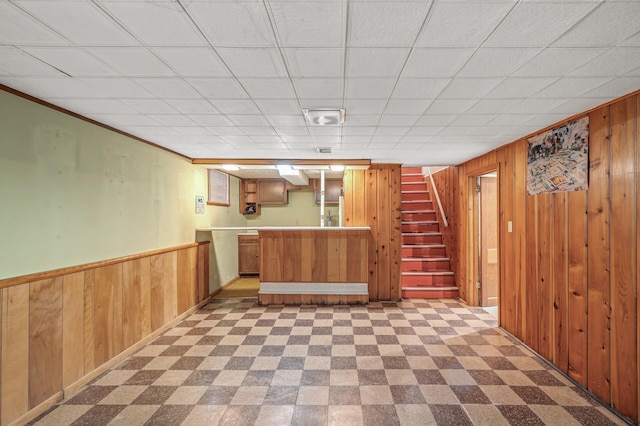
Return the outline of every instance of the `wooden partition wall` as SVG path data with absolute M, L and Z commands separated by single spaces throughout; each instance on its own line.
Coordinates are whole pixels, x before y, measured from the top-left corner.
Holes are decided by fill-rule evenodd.
M 0 424 L 24 423 L 79 388 L 165 328 L 208 297 L 208 241 L 86 265 L 0 281 Z
M 458 166 L 437 173 L 434 177 L 453 225 L 448 231 L 457 244 L 454 257 L 458 257 L 456 271 L 461 297 L 473 304 L 473 279 L 467 272 L 471 257 L 466 251 L 468 226 L 469 177 L 494 168 L 499 170 L 500 298 L 500 324 L 583 386 L 624 415 L 637 422 L 639 409 L 640 324 L 637 297 L 640 274 L 638 258 L 640 254 L 640 150 L 638 146 L 640 139 L 640 101 L 638 92 L 588 112 L 590 123 L 590 162 L 588 191 L 530 196 L 526 194 L 527 139 L 522 139 Z M 508 229 L 508 222 L 512 222 L 512 233 Z
M 401 247 L 402 243 L 401 226 L 401 164 L 372 164 L 368 170 L 346 170 L 344 176 L 344 218 L 345 226 L 369 226 L 371 230 L 371 237 L 368 256 L 369 272 L 368 282 L 369 286 L 369 297 L 373 300 L 396 300 L 402 298 L 401 279 Z

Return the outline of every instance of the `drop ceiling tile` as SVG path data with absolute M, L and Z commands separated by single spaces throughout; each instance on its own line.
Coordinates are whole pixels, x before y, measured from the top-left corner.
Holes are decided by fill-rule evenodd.
M 410 115 L 406 114 L 402 115 L 395 115 L 385 114 L 382 118 L 380 122 L 380 126 L 413 126 L 420 117 L 420 115 Z
M 272 32 L 263 4 L 256 2 L 252 3 L 210 2 L 188 2 L 185 9 L 215 46 L 238 47 L 275 46 Z
M 343 134 L 350 136 L 370 136 L 374 134 L 376 130 L 376 126 L 363 126 L 351 127 L 345 126 L 343 129 Z
M 122 102 L 128 106 L 141 113 L 150 115 L 151 114 L 174 114 L 178 112 L 165 102 L 161 100 L 153 99 L 124 99 Z
M 282 141 L 268 142 L 262 142 L 256 141 L 257 145 L 262 149 L 266 150 L 270 150 L 281 151 L 287 149 L 287 145 L 283 142 Z
M 530 115 L 548 113 L 555 107 L 567 101 L 567 99 L 538 99 L 530 98 L 524 100 L 509 111 L 510 114 L 532 114 Z
M 290 80 L 282 78 L 243 78 L 238 80 L 244 87 L 252 98 L 257 99 L 295 99 L 295 94 Z
M 39 19 L 76 44 L 87 45 L 131 45 L 136 42 L 130 35 L 97 7 L 89 2 L 63 1 L 23 1 L 16 3 L 22 8 Z M 23 45 L 36 43 L 42 45 L 68 44 L 60 36 L 41 25 L 34 25 L 34 21 L 17 12 L 7 3 L 0 3 L 0 14 L 3 18 L 3 23 L 0 27 L 0 37 L 4 42 Z
M 532 48 L 481 48 L 474 54 L 460 71 L 459 77 L 507 77 L 538 53 L 540 49 Z
M 414 126 L 407 132 L 406 136 L 431 136 L 436 135 L 442 131 L 445 127 L 428 126 L 422 127 L 424 126 Z
M 93 47 L 87 49 L 87 51 L 116 70 L 124 76 L 131 77 L 148 77 L 173 76 L 174 74 L 172 70 L 145 48 L 137 47 Z
M 166 102 L 179 112 L 183 114 L 217 114 L 218 112 L 211 103 L 206 100 L 202 99 L 166 99 Z
M 371 139 L 369 146 L 371 146 L 374 144 L 387 146 L 391 145 L 392 146 L 398 143 L 403 137 L 403 135 L 373 135 Z
M 374 126 L 376 126 L 380 120 L 381 116 L 380 114 L 353 114 L 350 109 L 347 112 L 347 116 L 345 120 L 344 127 Z
M 392 136 L 402 136 L 406 134 L 410 130 L 411 126 L 405 126 L 383 125 L 381 123 L 381 127 L 378 127 L 375 132 L 375 136 L 383 136 L 387 135 Z M 383 119 L 384 122 L 384 116 Z
M 619 43 L 619 45 L 624 46 L 633 46 L 640 47 L 640 32 L 639 32 L 634 35 Z
M 385 110 L 385 114 L 403 114 L 420 115 L 425 112 L 425 111 L 432 101 L 431 99 L 390 99 Z
M 385 108 L 387 101 L 386 99 L 356 100 L 358 99 L 346 99 L 345 104 L 346 110 L 348 114 L 382 114 Z M 345 123 L 347 120 L 345 118 Z
M 553 46 L 574 47 L 606 47 L 615 45 L 621 41 L 638 32 L 638 16 L 640 16 L 640 2 L 634 1 L 624 2 L 605 2 L 566 34 L 554 43 Z
M 389 49 L 391 48 L 347 48 L 347 56 L 346 77 L 397 77 L 400 72 L 409 53 L 409 49 L 399 48 Z
M 158 57 L 168 65 L 179 75 L 187 77 L 228 77 L 230 74 L 226 67 L 210 47 L 184 47 L 157 47 L 152 50 Z
M 452 49 L 430 48 L 416 48 L 409 59 L 403 73 L 403 77 L 426 78 L 449 78 L 455 76 L 463 65 L 468 61 L 474 51 L 471 49 Z
M 239 126 L 270 126 L 270 124 L 267 120 L 263 115 L 227 115 L 227 117 L 234 125 Z
M 0 75 L 12 75 L 24 77 L 33 76 L 63 76 L 65 75 L 51 66 L 29 55 L 14 47 L 8 46 L 0 46 Z
M 291 135 L 295 136 L 304 135 L 309 135 L 308 127 L 304 126 L 296 126 L 292 127 L 280 126 L 275 126 L 275 130 L 282 136 L 283 135 Z
M 348 45 L 360 47 L 412 47 L 429 9 L 431 2 L 370 2 L 365 3 L 349 3 L 349 18 Z
M 531 116 L 527 114 L 501 114 L 489 123 L 489 126 L 518 126 L 522 124 L 531 118 Z
M 259 78 L 270 77 L 287 77 L 285 69 L 280 55 L 276 49 L 272 48 L 220 48 L 218 50 L 223 60 L 229 67 L 236 77 L 255 77 Z
M 449 126 L 444 129 L 438 134 L 439 137 L 446 136 L 465 136 L 470 134 L 475 128 L 475 126 Z
M 343 49 L 339 48 L 287 48 L 283 49 L 289 68 L 292 77 L 341 77 L 343 73 Z
M 301 112 L 299 114 L 293 115 L 266 115 L 267 120 L 274 126 L 304 126 L 305 122 Z
M 325 99 L 319 98 L 315 99 L 299 98 L 299 103 L 301 107 L 300 112 L 302 115 L 302 109 L 306 108 L 311 109 L 326 108 L 335 109 L 344 108 L 341 98 L 337 98 Z
M 592 90 L 612 79 L 609 77 L 587 77 L 583 78 L 575 77 L 569 77 L 560 79 L 534 95 L 535 98 L 566 98 L 568 99 L 580 96 L 591 90 Z
M 390 96 L 396 82 L 396 78 L 347 78 L 345 81 L 346 88 L 345 97 L 355 99 L 377 99 L 386 98 Z
M 574 115 L 580 113 L 584 111 L 589 110 L 605 103 L 611 100 L 611 97 L 599 98 L 588 98 L 579 98 L 573 99 L 550 110 L 549 113 L 562 113 L 568 116 Z
M 540 129 L 547 127 L 564 120 L 567 118 L 565 114 L 540 114 L 531 118 L 524 123 L 523 122 L 523 126 L 532 126 L 536 127 Z
M 116 98 L 127 98 L 131 99 L 142 98 L 152 98 L 153 95 L 132 81 L 131 79 L 118 77 L 111 77 L 107 78 L 79 78 L 75 80 L 88 84 L 98 90 L 102 94 L 101 97 Z
M 114 127 L 125 126 L 158 126 L 161 124 L 148 116 L 137 114 L 121 114 L 115 113 L 113 114 L 94 114 L 92 118 L 100 122 Z
M 282 47 L 341 47 L 344 39 L 345 20 L 343 14 L 343 6 L 339 3 L 313 2 L 270 2 L 269 6 L 273 19 L 275 29 Z
M 583 96 L 591 98 L 600 97 L 605 97 L 616 98 L 630 93 L 637 90 L 640 86 L 640 78 L 636 77 L 619 77 L 610 81 L 609 81 L 598 87 L 584 94 Z
M 293 82 L 296 88 L 296 92 L 300 98 L 311 99 L 338 98 L 342 97 L 343 88 L 342 79 L 322 78 L 294 78 Z
M 445 126 L 449 124 L 455 120 L 459 116 L 455 114 L 446 115 L 448 114 L 426 114 L 420 117 L 416 123 L 416 126 Z
M 275 136 L 276 134 L 275 130 L 269 126 L 239 126 L 238 128 L 245 134 L 251 136 Z
M 301 109 L 298 103 L 294 100 L 256 100 L 255 103 L 259 107 L 263 114 L 268 115 L 272 115 L 281 114 L 283 115 L 294 114 L 301 112 Z
M 472 99 L 436 99 L 427 110 L 427 114 L 458 114 L 463 113 L 469 109 L 476 101 Z
M 640 47 L 616 47 L 608 50 L 604 53 L 578 69 L 570 75 L 580 77 L 598 77 L 617 76 L 622 75 L 636 68 L 640 67 Z
M 181 114 L 153 114 L 149 116 L 150 118 L 164 126 L 173 127 L 191 127 L 196 126 L 194 122 L 186 116 Z
M 121 102 L 117 100 L 109 99 L 96 99 L 89 98 L 85 99 L 65 99 L 63 102 L 68 106 L 65 107 L 82 115 L 89 114 L 112 114 L 116 113 L 129 114 L 135 114 L 135 110 L 127 106 L 125 102 Z M 63 101 L 61 101 L 56 101 L 57 104 Z
M 433 99 L 443 90 L 452 79 L 440 79 L 418 78 L 400 78 L 398 81 L 393 93 L 393 98 L 403 98 L 407 99 L 412 98 L 424 98 Z
M 561 3 L 521 2 L 515 6 L 483 45 L 497 47 L 546 46 L 570 28 L 597 6 L 597 3 Z
M 505 80 L 484 97 L 488 99 L 514 99 L 526 97 L 529 97 L 538 92 L 558 79 L 554 78 L 510 78 Z
M 233 126 L 231 122 L 225 119 L 224 123 L 221 122 L 220 125 L 207 126 L 207 130 L 213 134 L 223 137 L 226 136 L 241 136 L 245 134 L 241 130 L 234 126 Z M 222 115 L 218 117 L 223 117 Z
M 300 135 L 292 134 L 285 134 L 287 135 L 280 134 L 281 138 L 288 144 L 303 143 L 312 143 L 312 140 L 310 135 L 298 134 Z
M 512 6 L 509 2 L 454 2 L 441 2 L 435 4 L 433 13 L 425 29 L 416 42 L 416 46 L 423 47 L 475 47 L 480 45 L 505 15 Z
M 470 114 L 498 114 L 503 113 L 509 110 L 519 103 L 522 99 L 481 99 L 467 110 L 466 112 Z
M 137 78 L 133 80 L 142 87 L 159 98 L 174 99 L 196 99 L 201 98 L 202 95 L 195 90 L 183 80 L 178 78 Z
M 451 123 L 452 126 L 482 126 L 495 119 L 498 116 L 494 114 L 478 114 L 476 115 L 466 114 L 460 116 Z
M 443 99 L 458 99 L 481 98 L 503 81 L 503 79 L 495 78 L 455 78 L 439 93 L 438 98 Z
M 188 78 L 184 80 L 198 91 L 203 96 L 209 98 L 221 100 L 222 99 L 245 99 L 249 97 L 242 86 L 241 86 L 235 78 Z
M 106 2 L 101 5 L 118 21 L 130 30 L 140 40 L 145 44 L 152 46 L 184 46 L 205 45 L 206 42 L 184 11 L 179 5 L 172 3 L 130 2 Z
M 547 48 L 541 52 L 517 70 L 513 75 L 516 77 L 559 77 L 569 74 L 605 51 L 605 49 L 599 48 Z
M 365 135 L 343 135 L 342 139 L 343 143 L 343 144 L 352 145 L 353 149 L 357 148 L 356 145 L 362 146 L 366 147 L 366 146 L 369 142 L 371 138 L 371 136 Z
M 93 77 L 110 76 L 117 75 L 115 71 L 93 56 L 79 49 L 66 47 L 26 47 L 22 50 L 45 63 L 46 63 L 72 77 Z
M 63 76 L 61 77 L 31 77 L 24 80 L 29 82 L 29 85 L 39 92 L 39 97 L 50 99 L 75 98 L 101 98 L 101 92 L 93 87 L 84 83 L 75 81 L 71 78 Z
M 223 114 L 260 114 L 261 112 L 257 107 L 254 102 L 250 100 L 236 99 L 210 99 L 210 102 Z

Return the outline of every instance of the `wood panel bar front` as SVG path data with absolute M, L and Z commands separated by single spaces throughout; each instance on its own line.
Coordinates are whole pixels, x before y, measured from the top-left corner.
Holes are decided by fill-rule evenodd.
M 261 304 L 334 304 L 367 303 L 369 299 L 368 286 L 368 242 L 370 229 L 361 227 L 354 229 L 345 228 L 279 229 L 259 230 L 260 264 L 260 289 L 259 300 Z

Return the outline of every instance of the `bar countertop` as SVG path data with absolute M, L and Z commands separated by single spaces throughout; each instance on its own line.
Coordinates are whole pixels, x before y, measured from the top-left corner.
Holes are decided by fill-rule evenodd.
M 333 230 L 338 231 L 355 231 L 370 230 L 370 227 L 366 226 L 342 227 L 331 227 L 309 226 L 258 226 L 256 227 L 204 227 L 196 228 L 196 231 L 204 232 L 215 231 L 258 231 L 262 230 L 277 231 L 282 231 L 286 230 L 299 231 L 303 230 L 308 231 L 324 230 L 329 231 Z

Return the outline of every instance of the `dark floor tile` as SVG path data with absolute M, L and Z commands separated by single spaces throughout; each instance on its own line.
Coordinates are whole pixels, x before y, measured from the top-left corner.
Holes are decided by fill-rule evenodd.
M 315 315 L 315 319 L 333 319 L 333 314 L 331 313 L 316 313 Z
M 329 390 L 329 405 L 357 405 L 361 404 L 360 394 L 358 386 L 331 386 Z
M 414 329 L 411 327 L 393 327 L 393 329 L 396 335 L 414 335 L 416 334 Z
M 454 328 L 450 327 L 433 327 L 437 334 L 440 335 L 457 335 L 457 333 Z
M 329 386 L 330 382 L 330 370 L 306 370 L 302 372 L 300 384 L 302 386 Z
M 213 328 L 211 327 L 194 327 L 185 334 L 188 335 L 205 335 Z
M 376 341 L 378 345 L 392 344 L 396 345 L 400 343 L 395 335 L 376 335 Z
M 471 385 L 452 385 L 450 387 L 462 405 L 463 404 L 491 404 L 491 402 L 484 392 L 480 388 L 479 386 Z
M 395 356 L 382 356 L 383 365 L 385 369 L 410 369 L 410 367 L 406 358 L 407 357 Z
M 565 385 L 548 371 L 544 370 L 533 370 L 531 371 L 524 371 L 522 372 L 537 385 L 540 386 L 563 386 Z
M 116 386 L 89 386 L 81 391 L 69 400 L 66 404 L 71 405 L 95 405 L 103 399 L 114 390 L 118 387 Z
M 288 337 L 287 345 L 309 345 L 310 341 L 310 336 L 308 335 L 292 335 Z
M 313 319 L 296 319 L 294 323 L 294 327 L 313 327 L 314 321 Z
M 350 320 L 342 319 L 338 320 L 334 319 L 333 322 L 333 326 L 336 327 L 352 327 L 352 321 Z
M 495 405 L 511 426 L 544 426 L 545 424 L 529 407 L 522 405 Z
M 332 335 L 332 327 L 314 327 L 313 326 L 311 335 Z
M 363 424 L 369 426 L 389 426 L 400 425 L 400 423 L 394 405 L 362 405 Z
M 389 387 L 395 404 L 427 404 L 421 391 L 419 386 L 415 385 L 393 385 Z
M 463 320 L 447 320 L 447 323 L 452 327 L 468 327 L 468 324 Z
M 209 320 L 217 320 L 219 321 L 225 318 L 227 314 L 223 314 L 213 313 L 204 319 Z
M 281 313 L 278 318 L 281 319 L 297 319 L 297 314 L 295 313 Z
M 235 395 L 239 387 L 231 386 L 212 386 L 206 390 L 196 405 L 224 405 L 229 404 Z
M 505 385 L 504 381 L 492 370 L 466 370 L 475 381 L 479 385 Z
M 353 370 L 357 369 L 356 357 L 345 357 L 337 356 L 331 358 L 331 370 Z
M 507 359 L 503 357 L 482 357 L 483 360 L 488 364 L 491 369 L 496 370 L 517 370 L 517 368 Z
M 164 370 L 141 370 L 135 374 L 124 383 L 126 385 L 150 386 L 156 380 L 166 371 Z
M 292 417 L 291 426 L 324 426 L 327 424 L 328 414 L 328 406 L 310 406 L 299 405 L 294 407 L 293 419 Z
M 228 335 L 249 335 L 252 329 L 251 327 L 234 327 L 229 331 Z
M 457 356 L 478 356 L 478 354 L 473 350 L 471 346 L 467 345 L 448 345 L 449 351 L 450 349 L 452 353 Z
M 469 334 L 467 335 L 463 335 L 462 337 L 468 344 L 475 345 L 489 345 L 489 343 L 483 336 L 474 334 Z
M 245 337 L 244 342 L 243 340 L 242 345 L 264 345 L 264 344 L 266 340 L 267 336 L 260 336 L 250 335 Z
M 298 393 L 298 386 L 273 386 L 268 389 L 264 400 L 262 405 L 295 405 L 297 399 Z
M 315 313 L 317 309 L 317 307 L 315 306 L 300 306 L 299 311 L 299 312 L 304 313 Z
M 380 354 L 379 349 L 377 345 L 355 345 L 356 355 L 357 356 L 380 356 Z
M 271 330 L 270 335 L 290 335 L 291 331 L 292 331 L 292 327 L 273 327 Z
M 220 372 L 216 370 L 194 370 L 187 378 L 182 384 L 182 386 L 211 386 L 214 380 Z
M 431 358 L 439 369 L 463 369 L 463 367 L 455 357 L 451 356 L 435 356 Z
M 428 321 L 431 320 L 442 320 L 442 318 L 439 314 L 427 313 L 422 315 L 424 319 Z
M 332 347 L 329 345 L 310 345 L 307 352 L 307 356 L 331 356 Z
M 190 348 L 191 350 L 191 346 L 183 345 L 171 345 L 164 351 L 159 355 L 162 356 L 183 356 Z
M 502 345 L 500 346 L 496 346 L 496 349 L 506 356 L 528 356 L 519 346 L 513 345 Z
M 205 357 L 197 357 L 183 356 L 176 361 L 170 368 L 170 370 L 195 370 L 203 361 Z
M 155 358 L 153 357 L 134 357 L 129 358 L 122 362 L 117 366 L 113 369 L 120 370 L 140 370 L 152 360 Z
M 243 315 L 242 319 L 260 319 L 262 315 L 261 313 L 247 313 Z
M 157 409 L 153 415 L 149 418 L 145 425 L 153 426 L 158 425 L 177 425 L 181 424 L 193 408 L 191 405 L 163 405 Z
M 407 356 L 423 356 L 425 357 L 429 355 L 425 347 L 421 345 L 402 345 L 402 349 L 406 357 Z
M 449 303 L 447 308 L 442 308 L 438 307 L 433 309 L 439 314 L 451 314 L 455 313 L 449 308 L 462 308 L 463 306 L 458 303 Z
M 351 315 L 352 319 L 363 320 L 367 320 L 370 318 L 368 313 L 352 313 Z
M 160 336 L 152 342 L 149 344 L 154 345 L 171 345 L 181 337 L 179 336 Z
M 557 403 L 548 395 L 538 387 L 530 386 L 511 386 L 511 388 L 523 401 L 529 405 L 557 405 Z
M 242 386 L 269 386 L 273 378 L 275 371 L 271 370 L 252 370 L 247 373 L 242 383 Z
M 181 327 L 192 328 L 198 325 L 201 322 L 198 320 L 187 320 L 180 322 L 177 326 L 177 327 Z
M 280 370 L 302 370 L 304 367 L 305 357 L 284 357 L 280 359 L 277 369 Z
M 281 356 L 284 352 L 285 346 L 283 345 L 263 345 L 259 353 L 259 356 Z
M 356 335 L 373 335 L 374 331 L 373 327 L 363 326 L 359 326 L 357 327 L 353 327 L 353 334 Z
M 332 344 L 335 345 L 353 345 L 354 343 L 354 337 L 351 335 L 333 335 L 332 338 Z
M 387 377 L 384 370 L 358 370 L 358 377 L 360 386 L 373 385 L 387 385 L 388 383 Z
M 446 385 L 447 383 L 442 375 L 439 370 L 412 370 L 417 380 L 420 385 Z
M 428 345 L 434 345 L 438 344 L 440 345 L 444 344 L 444 342 L 440 336 L 436 335 L 421 335 L 419 337 L 423 344 Z
M 272 319 L 260 319 L 256 322 L 255 327 L 273 327 L 275 324 L 276 320 Z
M 429 327 L 430 325 L 428 321 L 424 320 L 409 320 L 409 324 L 413 327 Z
M 371 325 L 374 327 L 391 327 L 391 324 L 389 320 L 380 320 L 372 319 L 371 321 Z
M 126 406 L 124 405 L 96 405 L 90 409 L 72 423 L 73 426 L 99 426 L 106 425 L 112 421 Z
M 150 386 L 142 392 L 132 403 L 132 405 L 162 405 L 175 391 L 179 387 L 173 386 Z
M 231 357 L 223 369 L 228 370 L 250 370 L 251 366 L 255 360 L 255 357 Z
M 460 405 L 448 405 L 434 404 L 429 406 L 433 416 L 438 426 L 473 426 L 473 423 Z
M 227 407 L 222 418 L 221 419 L 219 424 L 223 425 L 246 426 L 250 426 L 254 425 L 258 417 L 260 409 L 260 406 L 254 406 L 232 405 Z
M 235 353 L 239 346 L 233 345 L 219 345 L 214 348 L 209 355 L 210 356 L 231 356 Z
M 609 419 L 603 414 L 594 407 L 584 406 L 571 406 L 567 407 L 564 407 L 581 425 L 586 426 L 613 426 L 616 424 Z
M 237 320 L 235 320 L 221 319 L 215 326 L 216 328 L 221 327 L 234 327 L 237 322 Z
M 220 336 L 206 335 L 201 338 L 196 344 L 199 345 L 218 345 L 222 340 L 224 336 Z M 263 337 L 261 336 L 254 336 L 257 337 Z

